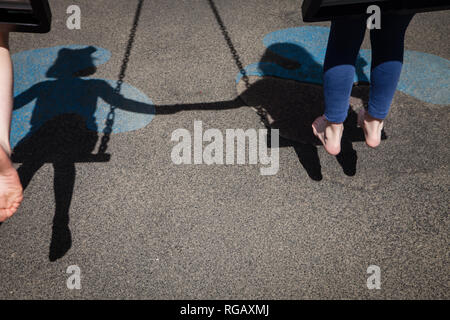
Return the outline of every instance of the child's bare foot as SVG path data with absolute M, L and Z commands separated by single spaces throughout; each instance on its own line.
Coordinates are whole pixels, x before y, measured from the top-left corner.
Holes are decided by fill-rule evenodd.
M 383 126 L 383 120 L 378 119 L 371 116 L 369 114 L 363 107 L 358 114 L 358 126 L 362 128 L 364 132 L 367 145 L 372 148 L 376 148 L 381 142 L 381 137 Z
M 341 123 L 338 124 L 329 122 L 324 116 L 320 116 L 313 122 L 312 127 L 314 133 L 319 139 L 322 143 L 325 149 L 329 154 L 334 155 L 338 155 L 341 150 L 341 140 L 343 132 L 343 124 Z
M 23 199 L 23 189 L 17 172 L 13 166 L 9 157 L 9 153 L 4 148 L 0 146 L 0 223 L 11 217 L 17 210 L 19 206 Z

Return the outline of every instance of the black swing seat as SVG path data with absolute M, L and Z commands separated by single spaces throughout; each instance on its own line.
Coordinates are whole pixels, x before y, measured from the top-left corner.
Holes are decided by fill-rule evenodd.
M 302 8 L 303 18 L 304 22 L 310 22 L 327 21 L 336 19 L 360 16 L 367 14 L 367 8 L 371 5 L 378 5 L 382 12 L 402 14 L 407 14 L 431 11 L 447 10 L 450 9 L 450 0 L 362 0 L 304 0 Z
M 0 30 L 6 30 L 12 32 L 39 33 L 46 33 L 50 31 L 52 17 L 50 7 L 47 0 L 0 0 Z
M 70 157 L 70 162 L 77 163 L 105 163 L 111 161 L 111 154 L 106 153 L 102 154 L 101 153 L 97 154 L 91 154 L 81 155 L 77 157 Z M 34 158 L 32 154 L 22 154 L 12 153 L 11 159 L 13 163 L 24 163 Z M 43 159 L 39 157 L 39 161 L 46 163 L 52 163 L 60 161 L 67 161 L 67 159 L 63 157 L 56 155 L 50 155 Z

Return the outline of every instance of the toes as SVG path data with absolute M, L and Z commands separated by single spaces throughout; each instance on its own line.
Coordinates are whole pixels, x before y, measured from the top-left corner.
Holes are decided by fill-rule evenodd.
M 321 116 L 317 118 L 316 118 L 312 125 L 318 132 L 323 131 L 325 122 L 325 116 Z
M 10 208 L 11 207 L 16 205 L 19 206 L 23 200 L 23 194 L 20 195 L 12 199 L 11 200 Z
M 325 144 L 324 137 L 324 132 L 326 125 L 326 120 L 324 116 L 319 116 L 321 117 L 316 118 L 314 122 L 312 123 L 312 127 L 314 135 L 323 143 L 321 144 Z
M 320 140 L 323 145 L 325 145 L 324 133 L 323 129 L 321 132 L 317 127 L 313 125 L 312 127 L 314 135 Z
M 361 128 L 364 128 L 364 123 L 365 115 L 366 111 L 365 108 L 362 108 L 359 112 L 357 118 L 357 126 Z
M 0 222 L 3 222 L 10 218 L 16 211 L 17 210 L 9 208 L 7 209 L 0 209 Z
M 318 127 L 316 122 L 315 121 L 312 125 L 313 132 L 317 137 L 318 133 Z
M 19 207 L 21 203 L 21 201 L 13 203 L 11 207 L 16 209 L 19 208 Z
M 21 197 L 19 198 L 13 202 L 8 202 L 6 206 L 2 208 L 0 208 L 0 222 L 3 222 L 10 218 L 16 213 L 19 208 L 23 197 Z

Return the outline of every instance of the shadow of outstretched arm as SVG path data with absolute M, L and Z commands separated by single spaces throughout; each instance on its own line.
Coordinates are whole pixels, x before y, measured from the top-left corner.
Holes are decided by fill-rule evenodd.
M 178 112 L 185 111 L 202 110 L 206 111 L 217 110 L 223 110 L 239 108 L 245 106 L 246 106 L 241 99 L 238 97 L 233 100 L 204 103 L 181 104 L 165 105 L 156 105 L 156 114 L 165 115 L 173 114 Z
M 121 94 L 119 93 L 105 81 L 101 80 L 101 81 L 95 79 L 95 83 L 91 82 L 96 88 L 98 96 L 102 98 L 105 102 L 117 108 L 127 111 L 144 114 L 154 114 L 154 105 L 145 103 L 130 99 L 126 98 Z
M 165 105 L 153 105 L 141 102 L 124 97 L 121 93 L 117 93 L 107 82 L 103 81 L 99 86 L 98 91 L 99 95 L 104 101 L 113 106 L 121 109 L 127 111 L 144 114 L 155 113 L 156 108 L 156 114 L 173 114 L 182 111 L 205 110 L 205 111 L 216 110 L 222 110 L 240 108 L 238 107 L 246 106 L 242 100 L 238 97 L 232 100 L 204 103 L 179 104 Z
M 27 90 L 21 93 L 17 96 L 14 99 L 14 106 L 13 110 L 16 110 L 21 108 L 29 103 L 38 97 L 41 91 L 46 89 L 42 86 L 46 83 L 39 83 L 34 85 Z

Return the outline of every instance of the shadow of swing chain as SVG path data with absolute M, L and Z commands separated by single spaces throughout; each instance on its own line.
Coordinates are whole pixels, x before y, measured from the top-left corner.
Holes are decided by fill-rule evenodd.
M 132 29 L 131 27 L 129 38 L 124 56 L 121 67 L 118 79 L 116 86 L 113 91 L 117 94 L 120 94 L 125 77 L 133 46 L 140 18 L 144 0 L 139 0 L 134 19 Z M 116 114 L 115 111 L 117 107 L 113 105 L 110 105 L 110 110 L 107 116 L 106 122 L 106 126 L 103 131 L 103 137 L 102 137 L 98 152 L 100 154 L 105 154 L 109 143 L 112 132 Z
M 249 78 L 232 41 L 228 31 L 213 0 L 207 0 L 209 4 L 219 26 L 221 30 L 223 36 L 229 48 L 236 65 L 239 70 L 240 74 L 242 75 L 242 79 L 245 83 L 246 89 L 249 89 L 251 86 Z M 256 112 L 260 118 L 260 120 L 266 127 L 270 127 L 267 120 L 267 112 L 261 107 L 263 106 L 251 106 Z

